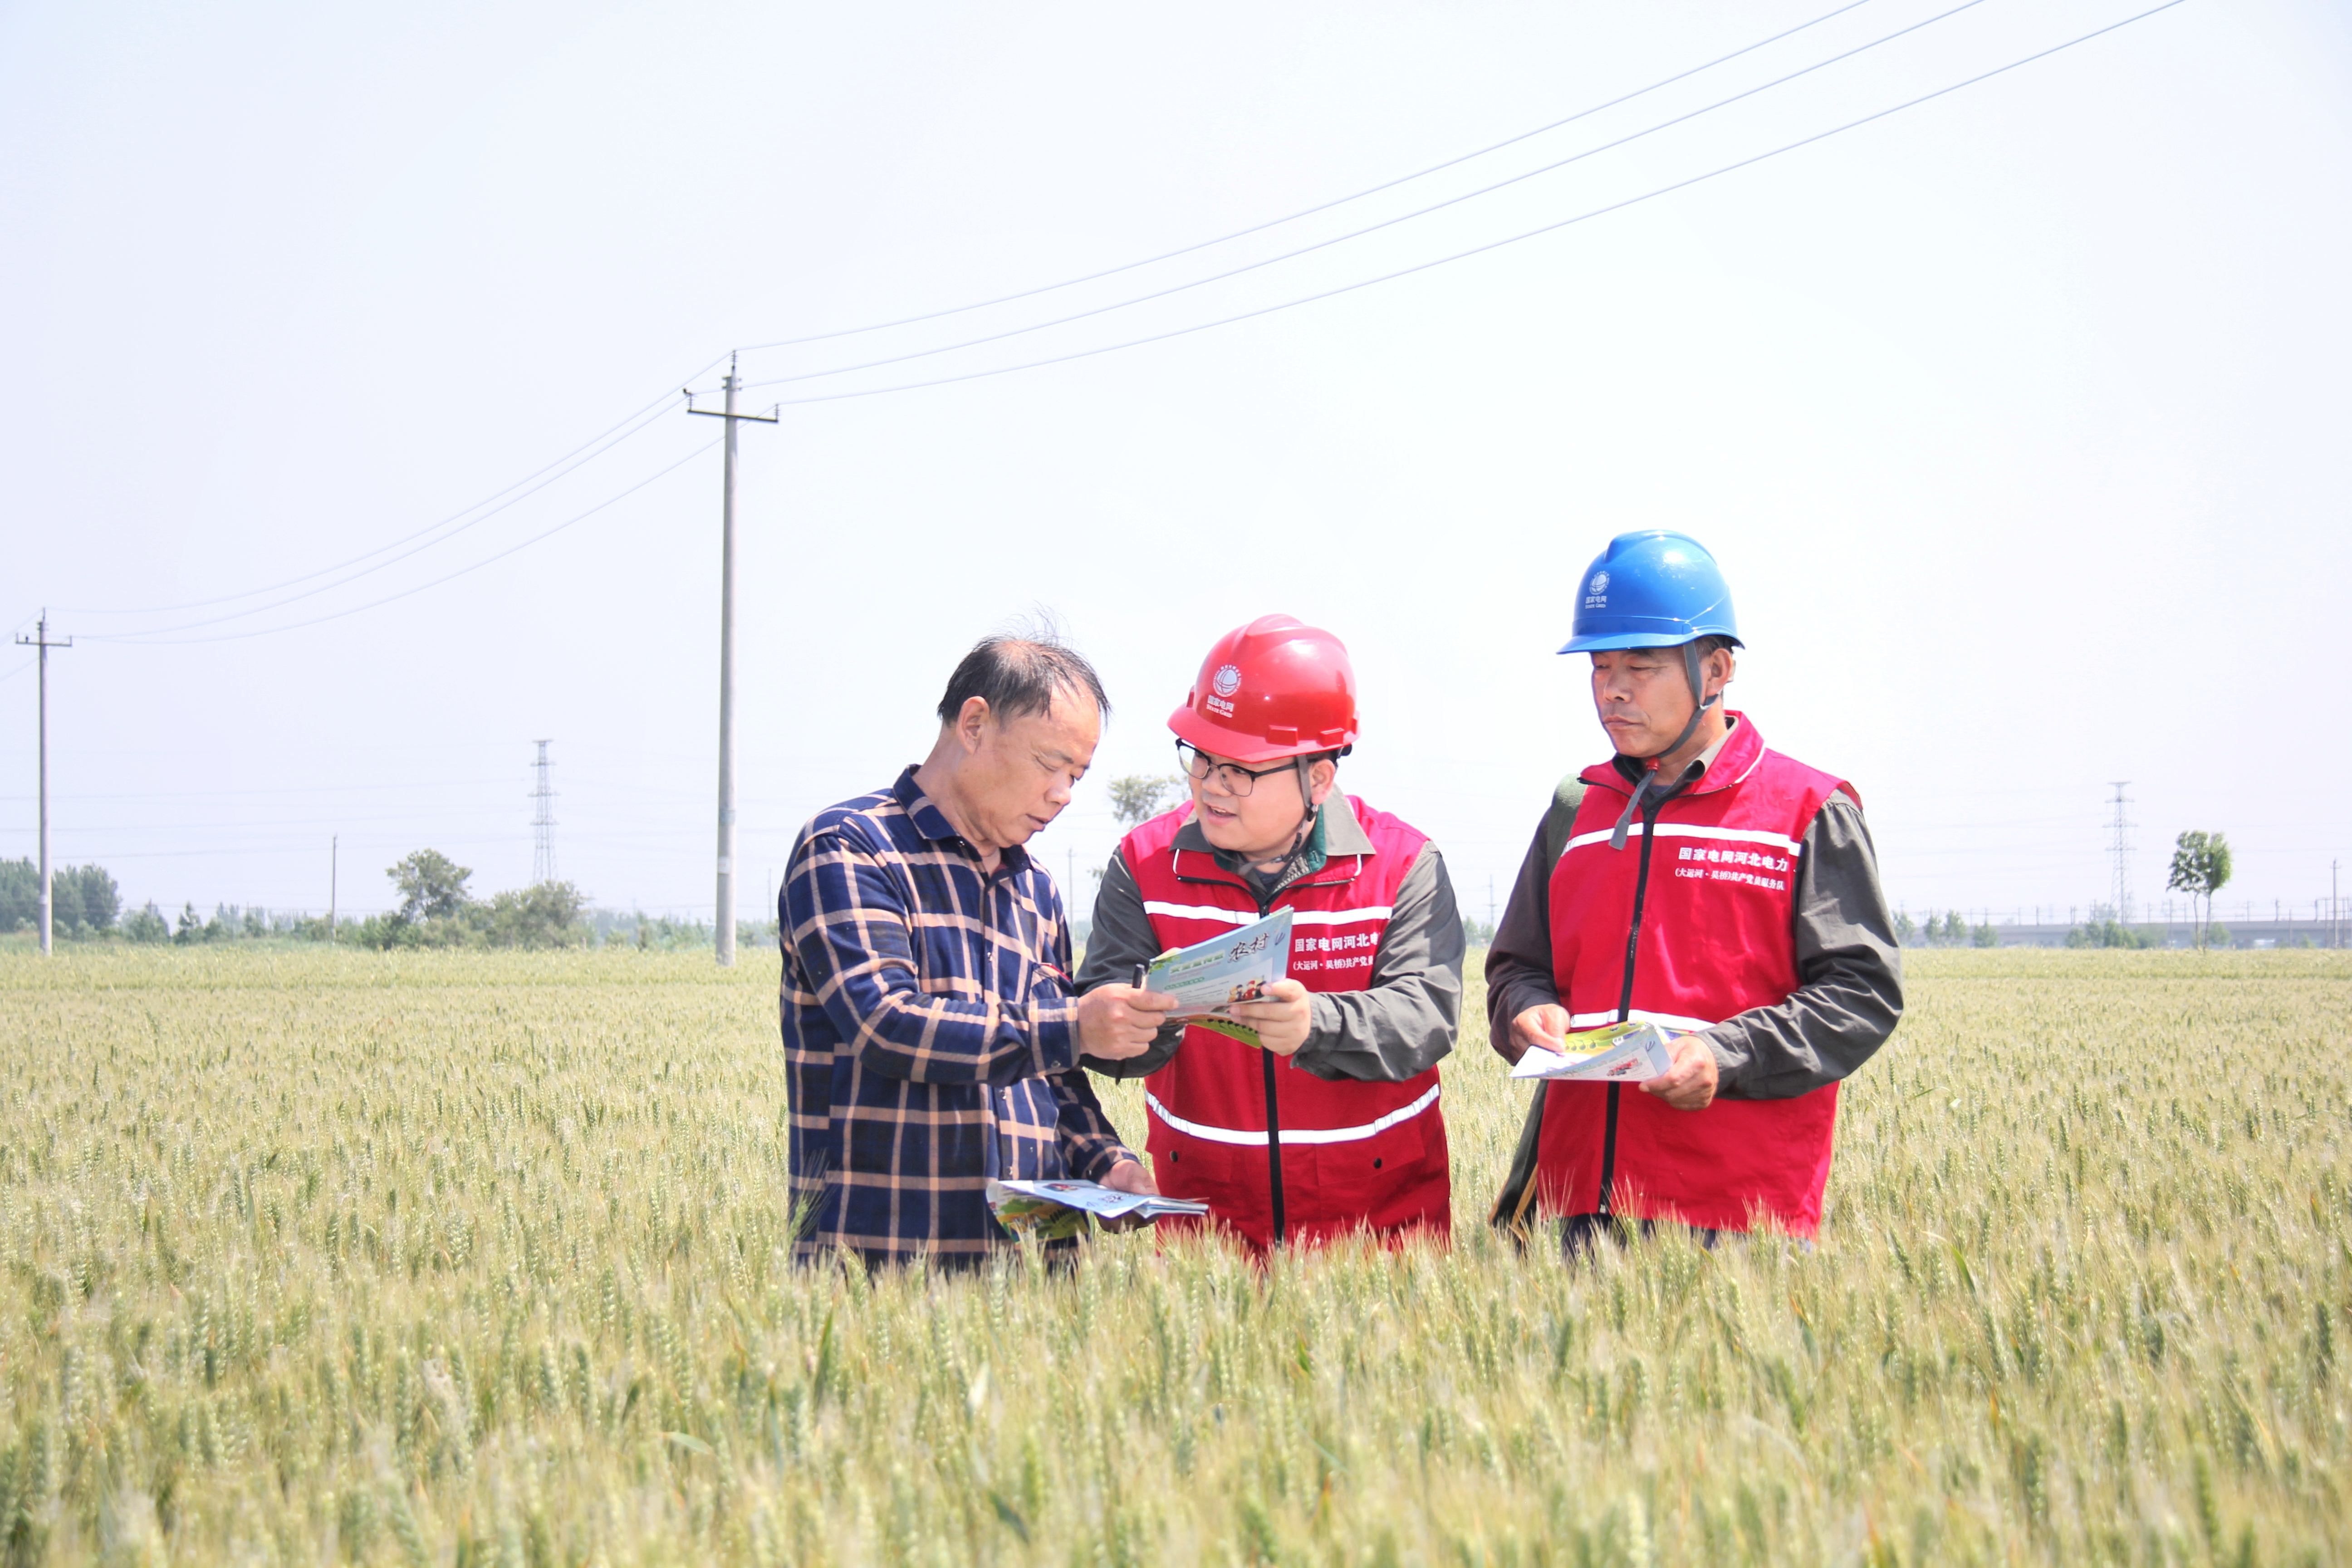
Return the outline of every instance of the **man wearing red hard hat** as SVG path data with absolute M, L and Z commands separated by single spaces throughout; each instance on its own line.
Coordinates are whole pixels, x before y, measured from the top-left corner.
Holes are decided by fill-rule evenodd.
M 1263 1049 L 1208 1029 L 1168 1025 L 1141 1056 L 1086 1065 L 1109 1076 L 1145 1077 L 1150 1150 L 1163 1193 L 1209 1202 L 1212 1222 L 1255 1249 L 1322 1241 L 1360 1229 L 1385 1235 L 1450 1230 L 1448 1158 L 1436 1067 L 1456 1040 L 1465 939 L 1439 851 L 1408 824 L 1336 790 L 1337 765 L 1357 739 L 1356 681 L 1339 638 L 1284 616 L 1265 616 L 1219 638 L 1171 720 L 1192 801 L 1139 826 L 1124 838 L 1103 877 L 1077 988 L 1083 993 L 1131 980 L 1137 964 L 1288 908 L 1294 917 L 1289 977 L 1233 1012 L 1259 1033 Z

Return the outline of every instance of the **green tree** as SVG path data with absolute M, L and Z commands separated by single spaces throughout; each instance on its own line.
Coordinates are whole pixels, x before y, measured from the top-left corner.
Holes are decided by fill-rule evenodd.
M 2154 939 L 2123 924 L 2109 915 L 2095 915 L 2094 919 L 2078 927 L 2070 930 L 2065 939 L 2065 946 L 2072 948 L 2107 948 L 2135 950 L 2154 946 Z
M 572 945 L 581 939 L 583 930 L 580 918 L 587 898 L 569 881 L 551 881 L 494 894 L 487 908 L 487 932 L 489 944 L 499 947 L 541 949 Z
M 61 939 L 78 934 L 83 921 L 81 889 L 76 869 L 61 866 L 53 868 L 51 885 L 52 921 L 54 933 Z
M 2000 943 L 1997 929 L 1989 921 L 1972 928 L 1970 937 L 1973 946 L 1982 949 L 1998 947 Z
M 1108 783 L 1115 818 L 1125 827 L 1136 826 L 1166 809 L 1172 797 L 1184 792 L 1185 781 L 1181 775 L 1133 775 L 1114 778 Z
M 417 925 L 435 919 L 457 918 L 473 902 L 465 887 L 472 869 L 459 866 L 439 852 L 429 847 L 412 852 L 386 871 L 403 898 L 395 918 L 404 924 Z
M 122 922 L 123 934 L 131 942 L 146 944 L 169 942 L 171 935 L 169 926 L 151 900 Z
M 2182 832 L 2177 839 L 2167 884 L 2168 889 L 2189 894 L 2194 906 L 2201 899 L 2205 914 L 2196 929 L 2196 945 L 2200 951 L 2206 946 L 2214 895 L 2231 880 L 2233 859 L 2224 834 L 2193 830 Z
M 52 895 L 60 911 L 68 890 L 74 901 L 74 921 L 80 932 L 94 934 L 113 930 L 121 911 L 121 898 L 118 884 L 103 868 L 94 865 L 60 868 L 56 874 L 57 887 Z
M 1954 909 L 1948 911 L 1943 922 L 1942 940 L 1948 944 L 1958 945 L 1969 941 L 1969 930 L 1967 922 L 1959 910 Z
M 1916 923 L 1908 916 L 1907 911 L 1897 910 L 1895 919 L 1895 931 L 1899 945 L 1913 945 L 1917 939 L 1918 929 Z

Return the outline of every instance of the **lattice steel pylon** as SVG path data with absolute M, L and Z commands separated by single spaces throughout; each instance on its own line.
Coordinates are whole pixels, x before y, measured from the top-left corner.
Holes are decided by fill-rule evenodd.
M 535 804 L 533 821 L 534 834 L 534 858 L 532 880 L 535 885 L 553 881 L 556 878 L 556 865 L 552 839 L 554 793 L 551 789 L 549 771 L 551 765 L 548 753 L 549 739 L 536 740 L 537 756 L 535 766 L 536 785 L 531 796 Z
M 2116 793 L 2111 803 L 2114 810 L 2110 852 L 2115 858 L 2113 872 L 2114 919 L 2129 925 L 2132 917 L 2129 858 L 2133 847 L 2129 837 L 2130 829 L 2136 826 L 2126 816 L 2126 807 L 2132 803 L 2123 793 L 2128 781 L 2111 781 Z

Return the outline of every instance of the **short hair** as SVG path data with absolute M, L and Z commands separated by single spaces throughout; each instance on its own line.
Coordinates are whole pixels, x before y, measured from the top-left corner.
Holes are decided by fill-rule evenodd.
M 1056 694 L 1089 696 L 1102 717 L 1107 719 L 1112 709 L 1097 671 L 1081 654 L 1053 638 L 997 634 L 979 640 L 956 668 L 937 709 L 942 724 L 953 723 L 971 697 L 982 697 L 1000 722 L 1030 714 L 1049 712 Z
M 1697 651 L 1703 659 L 1716 651 L 1731 649 L 1737 646 L 1731 637 L 1720 635 L 1710 635 L 1696 639 Z

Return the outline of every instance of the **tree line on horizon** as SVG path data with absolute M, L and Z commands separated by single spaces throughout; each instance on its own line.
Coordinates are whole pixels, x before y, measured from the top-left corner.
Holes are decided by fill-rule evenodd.
M 467 886 L 473 872 L 430 848 L 414 852 L 386 870 L 402 898 L 396 910 L 362 919 L 330 921 L 324 915 L 219 904 L 208 919 L 189 900 L 174 921 L 151 901 L 125 915 L 119 886 L 110 873 L 97 865 L 58 868 L 51 879 L 52 934 L 65 941 L 120 941 L 141 945 L 192 945 L 266 939 L 341 942 L 380 949 L 440 947 L 551 948 L 593 944 L 614 926 L 626 925 L 640 947 L 680 945 L 688 928 L 643 917 L 588 919 L 585 896 L 569 881 L 550 881 L 476 899 Z M 0 934 L 38 928 L 39 869 L 30 858 L 0 862 Z
M 341 942 L 374 949 L 488 947 L 538 949 L 626 943 L 643 950 L 707 945 L 710 929 L 704 923 L 589 910 L 586 896 L 570 881 L 552 880 L 477 899 L 467 887 L 473 871 L 426 847 L 405 856 L 385 871 L 402 898 L 394 910 L 329 926 L 326 917 L 222 904 L 206 919 L 188 901 L 174 923 L 151 901 L 124 917 L 116 879 L 98 865 L 59 867 L 52 875 L 52 931 L 67 941 L 119 937 L 132 943 L 188 945 L 263 938 Z M 2204 905 L 2202 920 L 2192 919 L 2196 946 L 2230 945 L 2231 933 L 2211 916 L 2213 898 L 2232 878 L 2232 854 L 2224 833 L 2190 830 L 2178 836 L 2166 887 Z M 1895 913 L 1895 934 L 1902 946 L 1999 947 L 1999 930 L 1989 921 L 1970 923 L 1958 908 L 1916 921 L 1904 910 Z M 38 927 L 38 867 L 29 858 L 0 861 L 0 934 Z M 1184 786 L 1177 775 L 1132 775 L 1110 781 L 1115 817 L 1130 827 L 1164 809 Z M 2112 910 L 2095 907 L 2089 919 L 2067 931 L 2068 948 L 2147 948 L 2161 945 L 2161 934 L 2121 922 Z M 1465 932 L 1474 946 L 1492 942 L 1493 927 L 1465 916 Z M 773 939 L 772 922 L 752 922 L 751 940 Z M 1086 921 L 1072 910 L 1081 941 Z

